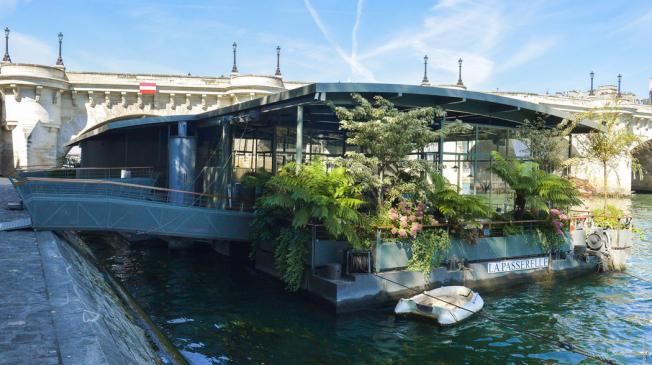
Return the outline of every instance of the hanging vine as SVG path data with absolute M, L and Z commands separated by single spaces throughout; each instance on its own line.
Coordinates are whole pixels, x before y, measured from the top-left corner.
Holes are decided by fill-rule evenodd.
M 426 280 L 429 281 L 431 271 L 435 268 L 439 267 L 445 258 L 448 251 L 451 245 L 451 238 L 445 230 L 438 229 L 423 231 L 416 235 L 411 241 L 411 245 L 412 255 L 408 262 L 408 270 L 421 272 Z

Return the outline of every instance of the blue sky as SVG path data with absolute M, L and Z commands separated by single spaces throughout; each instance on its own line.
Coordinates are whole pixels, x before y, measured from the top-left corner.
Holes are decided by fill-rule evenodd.
M 275 67 L 275 46 L 282 46 L 281 68 L 286 79 L 312 81 L 368 81 L 415 84 L 421 81 L 423 54 L 430 55 L 429 78 L 432 83 L 455 83 L 457 79 L 457 58 L 464 58 L 463 78 L 469 89 L 510 91 L 549 92 L 588 88 L 590 70 L 596 72 L 596 84 L 615 84 L 617 73 L 623 74 L 623 89 L 647 98 L 649 79 L 652 75 L 652 0 L 606 1 L 563 0 L 529 1 L 416 0 L 412 1 L 352 0 L 197 1 L 80 0 L 0 0 L 0 25 L 12 28 L 10 50 L 13 62 L 55 64 L 58 30 L 64 33 L 64 60 L 67 68 L 73 70 L 220 75 L 229 73 L 231 68 L 231 42 L 239 42 L 238 66 L 241 73 L 273 74 Z

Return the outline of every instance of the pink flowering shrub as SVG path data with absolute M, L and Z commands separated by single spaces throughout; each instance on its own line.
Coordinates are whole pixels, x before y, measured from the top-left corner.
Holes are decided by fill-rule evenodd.
M 569 223 L 570 219 L 567 215 L 558 209 L 553 208 L 549 210 L 549 220 L 554 232 L 560 236 L 564 236 L 562 229 L 565 226 Z
M 390 233 L 396 237 L 405 238 L 410 237 L 415 238 L 420 231 L 421 233 L 424 224 L 436 224 L 437 222 L 432 216 L 425 214 L 424 211 L 426 207 L 424 203 L 414 204 L 410 202 L 401 201 L 396 207 L 389 210 L 388 215 L 391 227 Z

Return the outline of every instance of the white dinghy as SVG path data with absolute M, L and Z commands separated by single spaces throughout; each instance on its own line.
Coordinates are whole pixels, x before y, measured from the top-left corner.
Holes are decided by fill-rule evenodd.
M 479 294 L 464 286 L 446 286 L 421 293 L 410 298 L 404 299 L 400 299 L 395 308 L 395 314 L 411 314 L 425 317 L 437 320 L 440 325 L 451 325 L 459 322 L 469 317 L 483 308 L 484 302 Z

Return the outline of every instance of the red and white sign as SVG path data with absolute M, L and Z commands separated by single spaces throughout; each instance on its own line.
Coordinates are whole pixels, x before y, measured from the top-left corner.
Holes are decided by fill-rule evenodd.
M 139 90 L 140 94 L 156 94 L 157 90 L 157 86 L 156 83 L 146 82 L 141 82 L 140 85 Z

